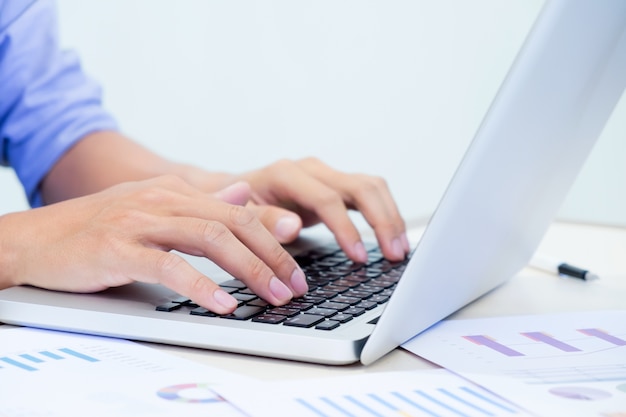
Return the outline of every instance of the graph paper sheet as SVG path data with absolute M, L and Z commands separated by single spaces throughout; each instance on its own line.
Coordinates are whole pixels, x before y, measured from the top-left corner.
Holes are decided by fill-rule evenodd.
M 238 383 L 249 380 L 240 376 L 189 361 L 128 341 L 33 329 L 19 328 L 0 331 L 0 417 L 61 417 L 87 416 L 94 417 L 189 416 L 240 417 L 243 415 L 213 391 L 214 386 L 220 383 Z
M 594 417 L 626 417 L 626 311 L 603 311 L 599 312 L 580 312 L 542 315 L 444 321 L 404 344 L 404 348 L 428 360 L 457 373 L 490 390 L 540 415 L 549 416 L 560 415 Z

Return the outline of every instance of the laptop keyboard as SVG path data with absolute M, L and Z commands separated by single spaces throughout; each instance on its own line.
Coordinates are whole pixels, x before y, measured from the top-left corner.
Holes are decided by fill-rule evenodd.
M 333 330 L 372 309 L 387 302 L 397 284 L 408 261 L 392 262 L 385 259 L 377 246 L 371 245 L 367 247 L 369 260 L 365 263 L 356 263 L 350 260 L 335 243 L 315 248 L 295 258 L 307 277 L 309 288 L 308 293 L 282 306 L 273 306 L 258 297 L 241 281 L 234 279 L 221 283 L 220 287 L 239 301 L 236 311 L 226 315 L 219 315 L 195 304 L 189 298 L 179 297 L 156 307 L 156 311 L 167 312 L 188 310 L 189 314 L 196 316 L 217 317 L 224 319 L 248 321 L 277 325 L 324 330 Z

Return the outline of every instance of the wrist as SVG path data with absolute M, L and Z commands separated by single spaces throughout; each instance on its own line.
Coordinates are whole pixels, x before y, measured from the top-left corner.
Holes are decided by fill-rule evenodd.
M 17 273 L 16 268 L 18 256 L 17 242 L 18 234 L 14 233 L 15 225 L 17 222 L 17 213 L 11 213 L 0 216 L 0 289 L 11 287 L 19 284 L 17 278 Z

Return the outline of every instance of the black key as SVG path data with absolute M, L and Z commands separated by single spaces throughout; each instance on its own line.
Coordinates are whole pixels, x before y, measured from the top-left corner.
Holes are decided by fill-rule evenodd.
M 298 301 L 303 301 L 309 303 L 318 304 L 325 301 L 326 299 L 327 298 L 321 295 L 317 294 L 316 295 L 314 291 L 313 293 L 306 294 L 299 298 L 295 300 Z
M 390 297 L 389 296 L 379 295 L 375 295 L 368 299 L 368 301 L 371 301 L 376 302 L 380 304 L 385 303 L 389 300 Z
M 332 317 L 332 320 L 337 321 L 341 323 L 345 323 L 353 319 L 353 316 L 349 314 L 346 314 L 342 312 Z
M 318 306 L 319 308 L 330 309 L 338 311 L 342 311 L 345 310 L 350 307 L 350 304 L 343 303 L 339 302 L 330 301 L 326 301 Z
M 361 284 L 360 283 L 353 280 L 341 279 L 336 279 L 338 280 L 333 281 L 332 285 L 336 286 L 352 288 L 357 286 Z
M 221 287 L 230 287 L 234 288 L 243 289 L 247 287 L 246 284 L 239 280 L 234 279 L 223 282 L 218 284 Z
M 333 285 L 332 283 L 327 285 L 322 288 L 323 291 L 332 292 L 336 294 L 342 293 L 348 290 L 350 288 L 346 286 Z
M 254 300 L 255 299 L 259 297 L 253 294 L 245 294 L 238 292 L 230 294 L 237 300 L 245 302 Z
M 349 314 L 353 316 L 357 316 L 361 315 L 365 313 L 365 308 L 351 307 L 343 312 L 346 314 Z
M 167 303 L 157 306 L 156 307 L 156 311 L 170 312 L 175 310 L 180 309 L 183 304 L 174 302 L 167 302 Z
M 330 301 L 336 302 L 343 303 L 351 305 L 355 305 L 359 303 L 362 299 L 358 297 L 347 296 L 342 294 L 335 297 Z
M 333 309 L 321 308 L 317 307 L 315 307 L 303 313 L 305 315 L 315 315 L 325 317 L 330 317 L 338 313 L 337 312 L 337 311 Z
M 283 307 L 275 307 L 268 310 L 268 313 L 290 317 L 300 314 L 300 310 L 291 308 Z
M 320 323 L 326 319 L 322 316 L 309 314 L 301 314 L 290 318 L 286 320 L 283 324 L 285 326 L 301 327 L 306 328 L 312 327 Z
M 304 311 L 309 309 L 313 307 L 314 303 L 309 302 L 305 302 L 297 300 L 293 300 L 283 307 L 296 309 L 300 311 Z
M 360 298 L 361 299 L 365 299 L 371 297 L 373 294 L 373 292 L 368 290 L 368 291 L 363 290 L 359 289 L 352 289 L 346 293 L 342 294 L 343 296 Z
M 365 300 L 366 301 L 362 301 L 356 305 L 356 307 L 361 308 L 363 308 L 367 310 L 370 310 L 378 306 L 378 303 L 373 301 Z
M 180 296 L 172 300 L 171 301 L 171 302 L 176 303 L 185 304 L 190 302 L 191 301 L 188 297 Z
M 268 307 L 270 304 L 264 300 L 257 298 L 257 299 L 247 302 L 246 305 L 251 306 L 264 307 Z
M 339 327 L 340 323 L 338 321 L 330 320 L 326 320 L 316 326 L 315 328 L 321 330 L 332 330 L 338 327 Z
M 317 296 L 323 298 L 320 302 L 333 297 L 339 294 L 344 291 L 334 291 L 323 289 L 317 289 L 312 292 L 306 295 Z M 348 288 L 344 288 L 345 291 Z
M 258 322 L 270 324 L 278 324 L 286 320 L 287 318 L 286 316 L 267 313 L 254 317 L 251 321 L 256 322 Z
M 193 315 L 204 316 L 211 317 L 215 317 L 218 315 L 217 314 L 205 308 L 201 307 L 198 307 L 190 311 L 190 314 Z
M 264 307 L 251 306 L 245 305 L 237 308 L 236 310 L 229 314 L 221 316 L 220 317 L 228 319 L 241 320 L 246 320 L 265 311 Z

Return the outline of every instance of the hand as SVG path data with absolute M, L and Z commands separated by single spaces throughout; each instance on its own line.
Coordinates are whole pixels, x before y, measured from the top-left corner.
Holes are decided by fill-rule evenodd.
M 200 305 L 220 314 L 231 312 L 236 306 L 235 299 L 173 252 L 172 249 L 209 258 L 232 275 L 244 281 L 253 291 L 272 304 L 280 305 L 308 291 L 304 275 L 294 260 L 271 235 L 251 210 L 241 205 L 247 201 L 250 191 L 247 184 L 238 183 L 214 195 L 208 195 L 175 176 L 164 176 L 148 180 L 122 184 L 97 193 L 36 209 L 0 216 L 0 266 L 0 284 L 16 285 L 27 284 L 45 288 L 81 292 L 92 292 L 137 281 L 163 284 L 180 294 L 191 298 Z
M 373 229 L 385 257 L 391 260 L 403 260 L 410 250 L 403 220 L 384 180 L 380 178 L 361 174 L 348 174 L 333 169 L 313 157 L 297 161 L 282 160 L 264 168 L 236 177 L 248 182 L 252 188 L 252 204 L 248 206 L 256 213 L 263 223 L 281 243 L 288 243 L 297 237 L 301 228 L 321 222 L 325 223 L 334 234 L 340 246 L 353 260 L 363 262 L 367 257 L 360 235 L 347 213 L 348 209 L 359 210 Z
M 359 233 L 349 218 L 347 211 L 351 209 L 359 210 L 374 230 L 384 255 L 391 260 L 400 260 L 410 251 L 405 232 L 405 226 L 384 179 L 361 174 L 348 174 L 332 169 L 313 157 L 297 161 L 283 160 L 261 169 L 237 176 L 225 173 L 210 172 L 196 167 L 172 162 L 162 158 L 116 132 L 96 132 L 84 138 L 66 153 L 52 169 L 42 183 L 42 193 L 47 204 L 96 192 L 121 182 L 151 178 L 157 175 L 170 174 L 178 176 L 199 189 L 208 192 L 215 192 L 242 179 L 252 186 L 253 191 L 249 207 L 281 243 L 288 243 L 298 236 L 301 228 L 321 222 L 325 223 L 335 235 L 342 249 L 355 261 L 365 261 L 365 254 Z

